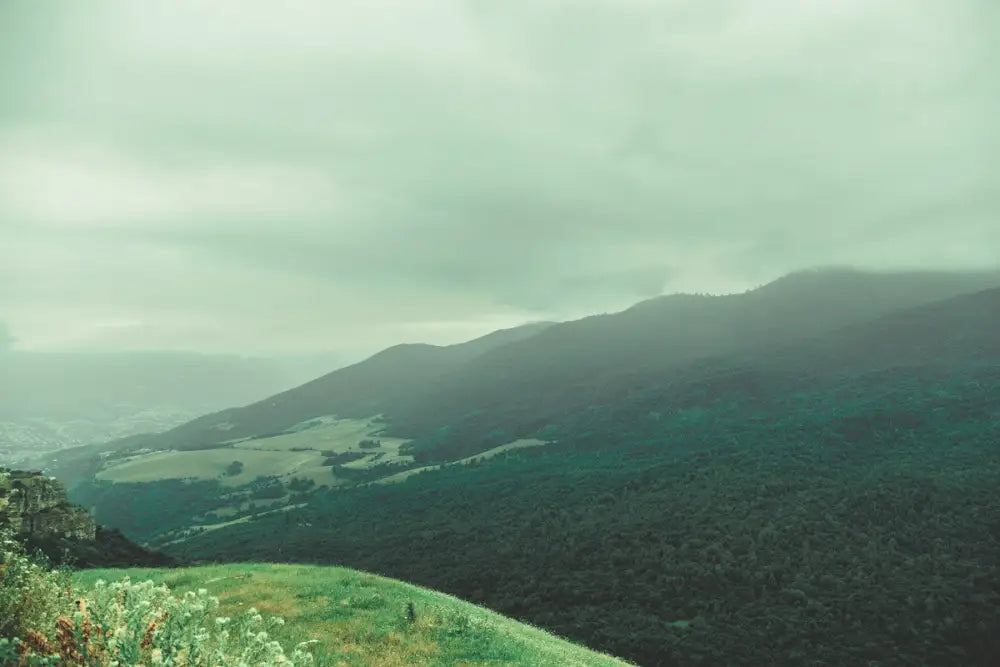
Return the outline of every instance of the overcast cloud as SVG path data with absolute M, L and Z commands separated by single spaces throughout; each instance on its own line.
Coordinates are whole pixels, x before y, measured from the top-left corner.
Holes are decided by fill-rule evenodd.
M 0 315 L 24 349 L 182 349 L 272 354 L 329 350 L 370 351 L 402 341 L 455 342 L 507 325 L 614 310 L 666 291 L 741 291 L 795 269 L 835 263 L 882 268 L 996 268 L 1000 254 L 1000 61 L 997 44 L 1000 20 L 993 0 L 923 2 L 912 0 L 584 0 L 326 1 L 194 0 L 92 1 L 4 0 L 0 7 Z

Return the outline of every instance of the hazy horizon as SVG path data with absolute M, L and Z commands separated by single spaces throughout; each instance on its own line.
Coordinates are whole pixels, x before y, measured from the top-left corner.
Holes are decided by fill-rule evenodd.
M 876 3 L 591 0 L 570 6 L 553 1 L 301 2 L 292 9 L 260 1 L 152 0 L 148 2 L 34 0 L 0 4 L 0 348 L 47 351 L 180 350 L 271 357 L 341 354 L 353 360 L 400 342 L 450 344 L 527 322 L 617 311 L 646 298 L 677 292 L 737 293 L 798 270 L 835 264 L 882 270 L 996 268 L 1000 255 L 997 48 L 998 8 L 984 0 L 928 5 L 892 0 Z

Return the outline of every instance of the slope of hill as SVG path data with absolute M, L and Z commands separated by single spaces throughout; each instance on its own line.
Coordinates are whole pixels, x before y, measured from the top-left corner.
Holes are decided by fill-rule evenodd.
M 611 401 L 638 386 L 654 384 L 694 360 L 745 351 L 752 356 L 759 347 L 794 343 L 893 312 L 971 292 L 1000 286 L 1000 273 L 964 274 L 931 273 L 877 274 L 838 270 L 797 273 L 744 294 L 716 297 L 677 295 L 647 301 L 619 314 L 593 317 L 552 327 L 535 337 L 480 356 L 415 400 L 384 412 L 391 425 L 386 432 L 416 438 L 412 451 L 419 460 L 437 460 L 469 455 L 486 446 L 483 435 L 500 428 L 505 438 L 526 437 L 552 421 L 552 416 L 600 402 Z M 436 437 L 435 429 L 449 425 L 448 437 Z
M 1000 509 L 994 492 L 1000 479 L 995 405 L 982 399 L 1000 394 L 1000 373 L 989 376 L 961 375 L 925 384 L 919 377 L 874 378 L 746 404 L 700 400 L 671 411 L 669 405 L 639 406 L 623 420 L 597 413 L 586 425 L 593 434 L 549 449 L 526 449 L 490 464 L 425 472 L 396 485 L 316 494 L 307 505 L 193 536 L 167 548 L 186 557 L 241 560 L 259 558 L 343 563 L 438 588 L 642 664 L 801 664 L 805 656 L 832 664 L 897 664 L 992 665 L 1000 615 Z M 118 498 L 151 505 L 150 490 L 125 484 Z
M 726 355 L 707 357 L 677 368 L 667 382 L 677 384 L 692 380 L 701 381 L 719 374 L 768 374 L 774 390 L 779 388 L 772 383 L 780 377 L 797 382 L 831 381 L 851 375 L 889 371 L 894 368 L 922 368 L 929 371 L 936 368 L 946 373 L 955 369 L 994 364 L 1000 357 L 1000 337 L 996 333 L 1000 320 L 1000 287 L 962 295 L 912 308 L 882 315 L 871 320 L 843 327 L 823 335 L 811 337 L 792 343 L 772 343 Z M 651 386 L 664 386 L 662 381 Z
M 993 289 L 896 312 L 796 343 L 774 344 L 693 362 L 634 389 L 604 396 L 579 409 L 552 414 L 544 433 L 556 443 L 512 450 L 490 460 L 427 469 L 396 484 L 314 491 L 277 511 L 261 511 L 213 529 L 177 534 L 191 519 L 163 516 L 159 498 L 205 498 L 207 487 L 114 484 L 79 490 L 93 503 L 142 537 L 183 557 L 243 560 L 251 558 L 338 562 L 444 590 L 645 665 L 752 663 L 900 664 L 987 665 L 1000 653 L 1000 508 L 994 492 L 1000 480 L 998 397 L 1000 393 L 1000 290 Z
M 336 371 L 295 388 L 244 407 L 225 410 L 202 417 L 161 435 L 144 439 L 144 445 L 154 447 L 171 446 L 186 449 L 194 449 L 237 438 L 280 432 L 309 419 L 332 415 L 351 417 L 370 417 L 411 395 L 425 392 L 434 381 L 489 350 L 533 336 L 549 327 L 552 323 L 536 323 L 492 333 L 469 342 L 444 347 L 424 344 L 407 344 L 391 347 L 362 362 Z
M 308 420 L 329 415 L 357 418 L 384 415 L 384 434 L 413 440 L 409 452 L 421 463 L 455 460 L 532 434 L 550 422 L 553 416 L 589 406 L 601 396 L 613 397 L 637 386 L 658 382 L 665 374 L 697 359 L 803 340 L 892 312 L 1000 285 L 1000 272 L 880 274 L 846 270 L 825 270 L 793 274 L 745 294 L 714 297 L 675 295 L 649 300 L 623 312 L 559 324 L 542 323 L 495 333 L 472 342 L 454 346 L 406 345 L 392 347 L 366 360 L 254 404 L 207 415 L 162 434 L 118 443 L 116 448 L 187 449 L 214 447 L 241 438 L 279 433 Z
M 546 632 L 444 594 L 402 582 L 339 567 L 301 566 L 245 563 L 164 570 L 91 570 L 74 573 L 74 583 L 79 587 L 92 586 L 98 579 L 115 580 L 127 575 L 134 581 L 149 579 L 167 585 L 177 594 L 204 588 L 220 599 L 219 616 L 235 616 L 251 604 L 266 615 L 280 615 L 287 622 L 271 634 L 285 646 L 307 641 L 319 667 L 336 665 L 369 666 L 468 665 L 520 665 L 611 666 L 628 664 L 570 643 Z

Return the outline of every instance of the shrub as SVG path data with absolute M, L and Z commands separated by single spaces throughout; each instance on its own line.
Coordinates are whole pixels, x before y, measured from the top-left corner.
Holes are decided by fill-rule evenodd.
M 43 556 L 29 557 L 22 546 L 9 532 L 0 532 L 0 638 L 11 638 L 25 635 L 30 629 L 52 626 L 60 614 L 68 613 L 72 608 L 68 570 L 53 571 Z
M 56 620 L 54 637 L 31 631 L 14 648 L 23 656 L 21 664 L 46 664 L 30 662 L 26 659 L 58 658 L 59 664 L 75 667 L 95 665 L 172 665 L 178 667 L 198 667 L 212 665 L 239 667 L 303 666 L 312 664 L 312 657 L 301 644 L 288 657 L 279 642 L 272 640 L 268 631 L 284 621 L 276 616 L 267 620 L 253 607 L 236 618 L 214 617 L 220 602 L 203 589 L 176 598 L 165 585 L 155 585 L 150 581 L 135 583 L 125 578 L 113 583 L 98 581 L 86 597 L 85 607 L 69 617 L 63 616 Z
M 134 583 L 127 578 L 111 583 L 100 581 L 74 603 L 68 572 L 50 570 L 47 563 L 27 557 L 22 546 L 8 533 L 0 533 L 0 665 L 88 667 L 99 665 L 170 665 L 176 667 L 204 667 L 218 665 L 237 667 L 288 667 L 312 665 L 312 657 L 301 644 L 287 656 L 280 643 L 272 639 L 268 631 L 284 622 L 278 617 L 265 619 L 254 607 L 234 618 L 215 617 L 220 601 L 202 589 L 176 598 L 167 587 L 150 582 Z
M 29 653 L 25 654 L 18 650 L 19 644 L 8 639 L 0 639 L 0 665 L 16 665 L 19 667 L 42 667 L 55 666 L 59 665 L 59 658 L 54 656 L 50 657 L 41 656 Z
M 367 455 L 361 452 L 347 452 L 337 453 L 333 452 L 327 455 L 322 465 L 325 466 L 334 466 L 365 458 Z
M 283 497 L 287 494 L 284 484 L 275 477 L 265 477 L 259 476 L 254 480 L 248 497 L 252 499 L 275 499 Z
M 288 489 L 293 492 L 304 492 L 309 490 L 315 486 L 315 481 L 308 478 L 293 477 L 288 484 Z

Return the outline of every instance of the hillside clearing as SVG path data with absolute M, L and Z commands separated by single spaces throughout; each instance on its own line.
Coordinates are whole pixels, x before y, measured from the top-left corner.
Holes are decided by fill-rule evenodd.
M 299 475 L 308 470 L 321 467 L 323 456 L 315 451 L 294 452 L 288 451 L 222 449 L 183 451 L 170 450 L 145 454 L 109 466 L 96 475 L 97 479 L 120 483 L 138 483 L 172 479 L 218 480 L 226 486 L 238 486 L 250 483 L 258 476 L 275 476 L 279 477 Z M 243 464 L 240 474 L 226 475 L 226 468 L 236 460 Z M 330 478 L 329 468 L 325 475 Z
M 338 419 L 334 417 L 322 417 L 299 424 L 292 428 L 290 432 L 240 441 L 235 447 L 242 449 L 279 450 L 294 450 L 302 448 L 339 453 L 350 451 L 362 451 L 358 446 L 362 440 L 375 439 L 380 441 L 381 447 L 369 451 L 384 453 L 383 461 L 402 462 L 412 462 L 411 456 L 399 454 L 398 450 L 409 439 L 385 437 L 378 435 L 385 425 L 377 421 L 376 417 L 361 419 Z
M 522 448 L 542 446 L 548 444 L 546 441 L 538 439 L 521 439 L 469 456 L 443 465 L 447 466 L 472 463 L 473 461 L 489 459 L 503 453 Z M 439 465 L 421 467 L 403 471 L 376 480 L 372 483 L 381 484 L 398 483 L 416 474 L 432 470 L 437 470 Z
M 171 479 L 219 480 L 224 486 L 233 487 L 248 484 L 261 475 L 285 478 L 296 477 L 313 481 L 318 486 L 338 486 L 345 482 L 335 477 L 329 465 L 324 465 L 328 453 L 358 452 L 367 456 L 341 466 L 350 469 L 368 469 L 375 465 L 412 463 L 414 457 L 399 453 L 399 448 L 410 440 L 399 438 L 384 438 L 377 435 L 380 425 L 369 419 L 344 419 L 322 418 L 302 425 L 294 432 L 239 442 L 223 448 L 189 451 L 169 450 L 138 455 L 113 463 L 97 474 L 97 479 L 119 483 L 140 483 Z M 467 464 L 517 449 L 546 445 L 545 441 L 537 439 L 519 439 L 443 465 Z M 374 483 L 398 483 L 417 473 L 433 470 L 439 466 L 423 466 L 382 477 Z M 358 445 L 364 439 L 378 439 L 380 446 L 370 450 L 361 449 Z M 227 474 L 227 467 L 235 461 L 243 463 L 241 473 L 233 475 Z
M 335 486 L 344 482 L 332 476 L 331 467 L 323 465 L 326 455 L 354 452 L 365 455 L 342 466 L 351 469 L 368 469 L 375 465 L 412 463 L 413 457 L 399 452 L 400 447 L 409 442 L 409 439 L 384 437 L 377 434 L 384 426 L 377 416 L 363 419 L 338 419 L 329 415 L 298 424 L 287 433 L 241 441 L 233 445 L 235 449 L 257 451 L 292 452 L 311 450 L 324 455 L 295 470 L 295 476 L 313 481 L 318 486 Z M 380 447 L 364 450 L 358 445 L 365 440 L 378 440 Z
M 340 419 L 324 417 L 297 425 L 292 432 L 235 442 L 219 448 L 202 450 L 171 450 L 146 453 L 112 462 L 96 475 L 97 479 L 120 483 L 136 483 L 172 479 L 218 480 L 226 486 L 234 487 L 248 484 L 259 476 L 298 477 L 313 481 L 318 486 L 334 486 L 340 483 L 333 475 L 330 466 L 324 465 L 328 453 L 360 452 L 368 455 L 351 463 L 350 468 L 367 468 L 375 464 L 411 463 L 412 456 L 400 454 L 399 448 L 409 441 L 402 438 L 385 438 L 377 435 L 382 426 L 375 417 L 364 419 Z M 377 439 L 381 446 L 368 450 L 361 449 L 358 443 L 367 439 Z M 236 460 L 243 464 L 240 474 L 228 475 L 226 470 Z

